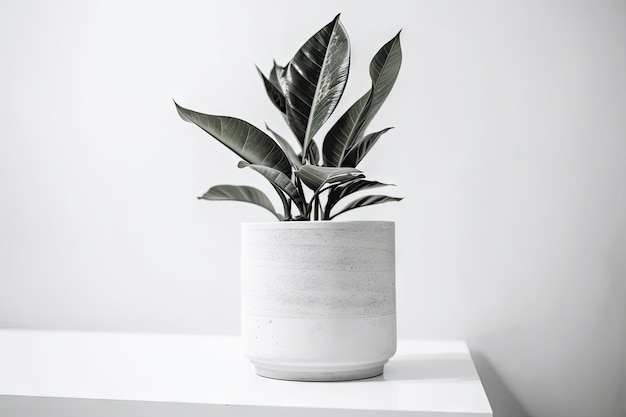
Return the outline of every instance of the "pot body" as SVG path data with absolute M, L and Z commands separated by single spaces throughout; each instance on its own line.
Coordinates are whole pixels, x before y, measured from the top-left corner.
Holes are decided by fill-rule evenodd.
M 396 351 L 395 264 L 395 228 L 393 222 L 360 221 L 354 222 L 296 222 L 242 223 L 242 335 L 245 355 L 253 362 L 259 375 L 279 379 L 310 381 L 334 381 L 366 378 L 382 374 L 384 365 Z

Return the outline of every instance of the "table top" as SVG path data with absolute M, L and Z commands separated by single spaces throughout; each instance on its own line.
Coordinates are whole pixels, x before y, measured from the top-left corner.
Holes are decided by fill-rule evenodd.
M 388 363 L 382 376 L 358 381 L 340 382 L 297 382 L 274 380 L 256 376 L 253 366 L 242 354 L 240 338 L 235 336 L 54 331 L 0 329 L 0 395 L 206 404 L 352 410 L 382 410 L 392 413 L 412 412 L 421 416 L 492 416 L 491 408 L 465 342 L 450 340 L 399 340 L 397 353 Z

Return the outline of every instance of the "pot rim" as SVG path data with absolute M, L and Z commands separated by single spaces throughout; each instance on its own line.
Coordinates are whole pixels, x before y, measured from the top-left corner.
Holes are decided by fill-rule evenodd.
M 351 227 L 368 227 L 395 228 L 395 221 L 358 220 L 345 221 L 325 220 L 321 221 L 277 221 L 255 222 L 241 222 L 241 228 L 245 230 L 270 229 L 279 229 L 283 230 L 296 229 L 327 229 Z

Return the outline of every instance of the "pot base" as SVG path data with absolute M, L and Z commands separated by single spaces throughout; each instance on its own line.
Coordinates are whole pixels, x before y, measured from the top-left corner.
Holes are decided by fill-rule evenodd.
M 332 382 L 357 380 L 375 377 L 383 374 L 384 366 L 384 364 L 371 364 L 364 367 L 349 367 L 338 369 L 293 369 L 278 369 L 265 366 L 255 365 L 256 373 L 260 376 L 273 379 L 296 381 L 319 382 Z

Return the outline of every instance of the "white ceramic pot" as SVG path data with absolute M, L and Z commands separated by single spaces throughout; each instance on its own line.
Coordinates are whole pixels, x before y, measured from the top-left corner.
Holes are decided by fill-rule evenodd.
M 384 365 L 396 351 L 395 264 L 395 223 L 378 221 L 325 222 L 297 222 L 243 223 L 242 228 L 242 332 L 245 355 L 254 363 L 258 375 L 272 378 L 307 381 L 335 381 L 367 378 L 382 374 Z

